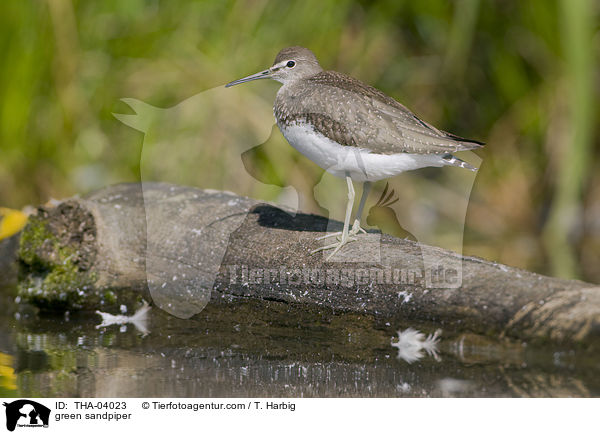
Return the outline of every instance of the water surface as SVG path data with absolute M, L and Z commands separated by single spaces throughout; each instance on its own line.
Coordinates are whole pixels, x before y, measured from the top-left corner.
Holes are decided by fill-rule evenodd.
M 597 356 L 582 349 L 571 349 L 551 346 L 534 348 L 521 342 L 501 341 L 470 334 L 455 334 L 444 328 L 434 352 L 410 348 L 402 353 L 392 343 L 397 341 L 395 329 L 381 332 L 390 336 L 378 340 L 357 328 L 345 328 L 342 335 L 336 325 L 307 322 L 293 327 L 247 313 L 235 315 L 235 322 L 211 313 L 189 320 L 179 320 L 155 308 L 151 309 L 144 326 L 137 327 L 132 324 L 101 326 L 102 318 L 98 314 L 39 315 L 33 309 L 17 305 L 11 292 L 5 290 L 1 293 L 0 332 L 0 395 L 11 397 L 370 397 L 529 397 L 600 396 L 600 367 Z M 434 331 L 431 325 L 405 324 L 428 334 Z

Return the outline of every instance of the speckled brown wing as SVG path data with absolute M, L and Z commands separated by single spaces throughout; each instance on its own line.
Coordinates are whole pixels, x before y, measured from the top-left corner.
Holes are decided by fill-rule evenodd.
M 301 122 L 308 122 L 313 125 L 316 131 L 343 145 L 365 148 L 375 153 L 389 154 L 398 153 L 411 153 L 424 154 L 437 153 L 442 154 L 481 147 L 482 143 L 462 138 L 442 131 L 417 118 L 413 113 L 401 104 L 378 90 L 346 75 L 332 71 L 324 71 L 314 76 L 283 87 L 278 94 L 275 103 L 275 115 L 280 123 Z

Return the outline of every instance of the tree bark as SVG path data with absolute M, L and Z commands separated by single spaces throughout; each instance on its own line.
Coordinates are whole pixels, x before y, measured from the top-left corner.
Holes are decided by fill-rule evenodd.
M 263 301 L 266 307 L 280 302 L 294 319 L 326 311 L 331 315 L 360 315 L 391 327 L 411 321 L 434 323 L 446 328 L 530 340 L 549 340 L 598 346 L 600 330 L 600 287 L 580 281 L 557 279 L 410 241 L 376 233 L 359 235 L 358 240 L 347 245 L 328 262 L 326 253 L 309 254 L 323 242 L 314 240 L 328 229 L 327 219 L 315 215 L 297 214 L 230 193 L 155 183 L 112 185 L 84 198 L 69 199 L 54 207 L 41 207 L 22 232 L 18 255 L 20 266 L 19 291 L 21 298 L 44 309 L 59 310 L 86 309 L 114 310 L 123 304 L 132 305 L 142 298 L 181 318 L 188 318 L 201 312 L 208 302 L 214 306 Z

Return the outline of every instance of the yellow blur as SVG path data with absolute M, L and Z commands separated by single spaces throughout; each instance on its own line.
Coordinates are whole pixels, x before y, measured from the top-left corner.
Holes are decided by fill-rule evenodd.
M 27 221 L 27 217 L 22 211 L 5 208 L 0 207 L 0 240 L 7 238 L 17 233 L 22 230 L 25 225 Z
M 12 366 L 12 357 L 9 355 L 0 352 L 0 388 L 11 390 L 16 390 L 17 387 L 16 382 L 16 375 Z

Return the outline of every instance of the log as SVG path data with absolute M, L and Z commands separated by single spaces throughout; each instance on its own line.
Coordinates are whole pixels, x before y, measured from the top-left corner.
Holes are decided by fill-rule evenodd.
M 18 253 L 20 268 L 19 294 L 22 300 L 47 310 L 118 310 L 121 305 L 132 307 L 143 298 L 181 319 L 198 316 L 208 304 L 213 313 L 223 307 L 251 303 L 255 317 L 259 319 L 267 307 L 282 306 L 290 326 L 324 313 L 329 317 L 353 318 L 353 327 L 396 327 L 408 321 L 440 325 L 445 329 L 533 341 L 550 341 L 597 347 L 600 341 L 600 287 L 585 282 L 548 277 L 478 258 L 462 256 L 454 252 L 376 233 L 363 234 L 328 261 L 325 254 L 309 254 L 323 242 L 315 240 L 333 226 L 323 217 L 298 213 L 231 193 L 158 183 L 112 185 L 83 198 L 71 198 L 55 206 L 40 207 L 22 233 Z

